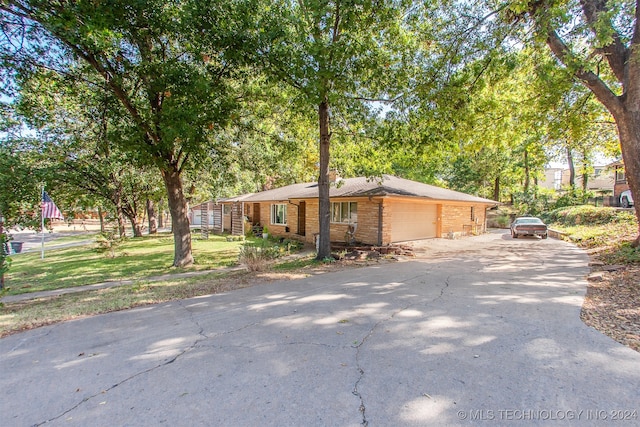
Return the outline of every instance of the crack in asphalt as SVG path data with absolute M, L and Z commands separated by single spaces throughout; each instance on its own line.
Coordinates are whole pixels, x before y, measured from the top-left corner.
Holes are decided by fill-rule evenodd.
M 89 401 L 101 395 L 103 395 L 116 388 L 138 377 L 163 367 L 171 364 L 193 347 L 194 346 L 189 346 L 179 353 L 170 359 L 162 363 L 134 374 L 99 392 L 84 398 L 79 402 L 70 408 L 64 411 L 58 415 L 42 422 L 34 424 L 33 426 L 40 426 L 47 423 L 55 421 L 70 413 Z
M 49 329 L 44 332 L 44 333 L 37 335 L 29 337 L 25 339 L 20 340 L 18 344 L 9 350 L 9 354 L 19 349 L 30 341 L 44 337 L 46 337 L 51 334 L 52 330 L 53 329 Z
M 176 355 L 162 363 L 136 373 L 122 380 L 99 392 L 84 398 L 79 402 L 56 416 L 42 422 L 34 424 L 34 426 L 38 426 L 55 421 L 74 411 L 87 402 L 97 397 L 105 394 L 119 386 L 124 384 L 140 376 L 145 375 L 151 372 L 169 365 L 173 363 L 186 353 L 197 347 L 199 343 L 207 339 L 211 339 L 204 333 L 204 329 L 194 317 L 194 313 L 184 306 L 182 301 L 179 301 L 178 305 L 190 314 L 189 319 L 198 329 L 197 334 L 202 337 L 193 341 L 190 345 L 184 347 L 182 351 L 178 352 Z M 250 324 L 245 326 L 236 330 L 241 330 L 251 326 Z M 231 333 L 236 331 L 226 331 L 225 333 L 215 335 L 218 336 L 227 333 Z
M 449 288 L 450 284 L 450 280 L 452 276 L 447 276 L 447 277 L 444 282 L 444 286 L 442 287 L 440 291 L 440 295 L 432 300 L 432 302 L 438 301 L 438 300 L 443 298 L 444 296 L 445 291 Z
M 361 425 L 365 427 L 369 425 L 366 415 L 366 406 L 364 400 L 364 398 L 358 388 L 359 384 L 364 379 L 365 372 L 361 365 L 360 360 L 361 351 L 362 347 L 369 339 L 379 327 L 381 325 L 396 317 L 400 313 L 414 306 L 420 305 L 420 303 L 412 303 L 406 305 L 392 313 L 390 316 L 375 323 L 369 331 L 357 345 L 352 347 L 356 349 L 356 367 L 359 375 L 353 387 L 352 394 L 360 400 L 359 411 L 362 415 L 362 420 Z M 439 295 L 430 302 L 436 301 L 443 297 L 445 291 L 450 285 L 449 280 L 451 276 L 448 276 L 444 282 L 444 286 L 441 287 Z M 422 277 L 424 274 L 420 274 L 406 280 L 404 281 L 409 282 Z
M 118 387 L 136 378 L 172 364 L 188 352 L 199 347 L 202 342 L 226 335 L 239 332 L 257 325 L 262 322 L 252 322 L 237 328 L 209 335 L 205 332 L 204 328 L 196 318 L 195 313 L 179 300 L 180 307 L 189 314 L 189 321 L 196 326 L 198 338 L 184 348 L 175 355 L 164 362 L 138 372 L 92 395 L 85 397 L 74 405 L 55 416 L 33 425 L 38 426 L 61 419 L 86 403 L 113 390 Z M 410 303 L 400 308 L 387 317 L 376 322 L 368 332 L 357 345 L 351 347 L 356 349 L 356 364 L 358 376 L 351 393 L 358 398 L 360 402 L 358 409 L 362 416 L 361 425 L 365 427 L 369 425 L 366 415 L 366 407 L 364 398 L 359 390 L 359 386 L 364 377 L 365 372 L 361 365 L 361 351 L 363 346 L 381 325 L 393 319 L 400 313 L 421 303 Z M 335 348 L 335 346 L 323 343 L 297 341 L 288 343 L 284 345 L 311 345 Z M 430 302 L 436 301 L 443 297 L 444 293 L 449 286 L 449 275 L 440 290 L 440 294 Z M 426 273 L 422 272 L 403 281 L 407 283 L 423 278 Z

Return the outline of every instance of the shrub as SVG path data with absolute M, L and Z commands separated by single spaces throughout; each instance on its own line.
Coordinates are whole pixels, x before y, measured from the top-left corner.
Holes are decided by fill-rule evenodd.
M 589 191 L 585 191 L 580 189 L 570 189 L 563 194 L 549 207 L 553 210 L 565 207 L 575 206 L 579 206 L 584 204 L 588 202 L 589 198 L 593 198 L 593 193 Z
M 99 253 L 106 253 L 111 258 L 115 258 L 115 251 L 116 247 L 120 244 L 122 240 L 116 237 L 115 229 L 111 231 L 99 233 L 96 237 L 96 241 L 97 245 L 96 251 Z
M 589 205 L 584 205 L 580 206 L 575 206 L 556 209 L 543 215 L 543 219 L 547 222 L 566 226 L 585 225 L 600 225 L 614 223 L 627 223 L 635 221 L 635 216 L 627 212 L 620 211 L 606 207 L 596 207 Z
M 496 222 L 499 227 L 503 228 L 507 228 L 510 226 L 511 220 L 510 216 L 507 214 L 501 214 L 496 218 Z
M 8 257 L 8 242 L 12 239 L 8 235 L 4 233 L 0 233 L 0 275 L 4 275 L 8 271 L 11 264 L 11 258 Z
M 513 205 L 516 211 L 520 215 L 532 215 L 536 216 L 549 210 L 550 201 L 552 193 L 548 190 L 536 188 L 527 192 L 517 193 L 513 193 Z
M 274 252 L 268 244 L 260 240 L 252 244 L 248 242 L 241 246 L 239 256 L 239 262 L 245 265 L 249 271 L 263 271 L 267 266 L 271 260 L 275 258 Z
M 294 240 L 284 239 L 276 243 L 269 240 L 258 239 L 254 242 L 247 242 L 242 245 L 240 249 L 239 260 L 240 263 L 246 265 L 249 271 L 261 271 L 265 269 L 271 261 L 282 256 L 289 255 L 292 251 L 296 251 L 302 249 L 302 243 Z

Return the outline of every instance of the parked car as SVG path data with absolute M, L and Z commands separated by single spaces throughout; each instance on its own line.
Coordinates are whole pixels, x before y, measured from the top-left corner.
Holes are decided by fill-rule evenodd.
M 625 207 L 623 208 L 628 208 L 634 205 L 634 203 L 632 195 L 630 190 L 625 190 L 627 191 L 623 191 L 620 195 L 620 206 Z
M 541 236 L 542 240 L 548 238 L 548 227 L 540 218 L 534 217 L 517 217 L 511 225 L 511 234 L 513 238 L 517 238 L 520 236 Z

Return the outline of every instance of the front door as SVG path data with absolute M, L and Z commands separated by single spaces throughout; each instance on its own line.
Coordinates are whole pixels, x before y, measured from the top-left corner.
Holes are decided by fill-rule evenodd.
M 305 224 L 306 222 L 306 202 L 302 201 L 299 203 L 298 210 L 298 230 L 297 234 L 301 236 L 305 236 L 306 230 Z
M 253 206 L 253 224 L 251 225 L 256 225 L 260 224 L 260 203 L 254 203 Z

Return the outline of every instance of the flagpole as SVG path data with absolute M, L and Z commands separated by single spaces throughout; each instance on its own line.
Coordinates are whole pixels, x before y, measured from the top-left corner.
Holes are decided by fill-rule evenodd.
M 44 241 L 45 237 L 44 232 L 44 203 L 43 205 L 44 197 L 44 185 L 42 186 L 41 197 L 41 235 L 42 233 L 41 240 L 41 259 L 44 259 Z

